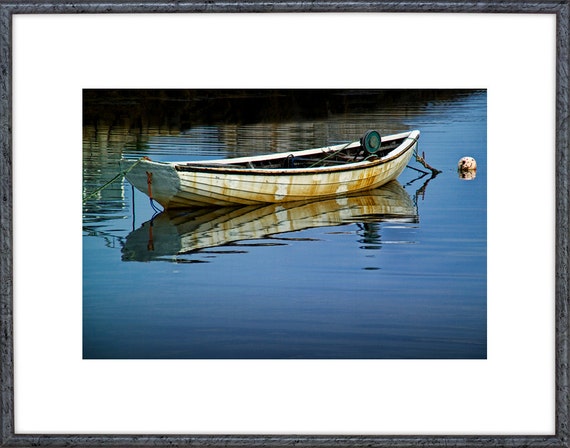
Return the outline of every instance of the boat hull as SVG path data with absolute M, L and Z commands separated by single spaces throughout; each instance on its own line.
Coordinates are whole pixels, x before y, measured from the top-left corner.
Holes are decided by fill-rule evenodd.
M 287 168 L 279 169 L 247 169 L 233 168 L 228 164 L 215 167 L 197 164 L 184 164 L 155 162 L 148 160 L 126 161 L 122 164 L 127 178 L 136 188 L 145 193 L 158 202 L 166 209 L 202 206 L 217 206 L 250 205 L 320 199 L 374 189 L 396 179 L 406 167 L 417 145 L 419 131 L 411 131 L 396 150 L 390 152 L 387 156 L 359 162 L 327 167 L 296 169 Z

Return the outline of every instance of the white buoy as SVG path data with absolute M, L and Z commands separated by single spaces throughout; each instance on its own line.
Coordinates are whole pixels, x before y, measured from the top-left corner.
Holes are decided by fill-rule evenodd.
M 458 165 L 458 170 L 461 171 L 470 171 L 475 170 L 477 169 L 477 165 L 475 159 L 471 157 L 463 157 L 459 160 Z

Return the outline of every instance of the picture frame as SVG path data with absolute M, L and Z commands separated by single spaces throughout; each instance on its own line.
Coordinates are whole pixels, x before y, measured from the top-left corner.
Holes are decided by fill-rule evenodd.
M 0 437 L 2 446 L 194 446 L 258 446 L 343 447 L 376 446 L 398 447 L 411 446 L 460 446 L 469 447 L 506 446 L 510 447 L 527 446 L 570 447 L 568 347 L 570 343 L 569 294 L 570 279 L 568 273 L 569 250 L 568 203 L 570 165 L 568 161 L 568 91 L 570 2 L 565 1 L 504 2 L 500 1 L 466 2 L 427 1 L 417 2 L 356 1 L 350 2 L 274 2 L 240 1 L 234 3 L 220 2 L 137 2 L 107 3 L 90 1 L 73 3 L 32 1 L 28 2 L 0 2 L 0 146 L 1 150 L 0 167 L 0 299 L 1 321 L 0 382 L 1 390 Z M 14 321 L 13 216 L 14 210 L 13 181 L 13 129 L 12 21 L 15 14 L 115 14 L 200 13 L 317 13 L 321 12 L 364 13 L 372 12 L 393 13 L 556 14 L 556 184 L 555 311 L 556 381 L 555 400 L 556 434 L 542 435 L 416 435 L 320 435 L 302 434 L 280 435 L 254 434 L 202 434 L 198 435 L 148 434 L 118 434 L 96 435 L 58 434 L 21 434 L 16 432 L 14 423 L 15 415 L 14 388 L 16 380 L 14 358 Z

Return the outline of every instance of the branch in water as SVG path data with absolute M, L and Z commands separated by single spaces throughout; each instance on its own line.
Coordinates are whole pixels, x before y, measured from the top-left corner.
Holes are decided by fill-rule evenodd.
M 414 155 L 417 162 L 421 164 L 426 168 L 430 170 L 431 170 L 434 175 L 440 173 L 441 173 L 441 171 L 434 168 L 428 164 L 425 160 L 425 153 L 422 152 L 422 156 L 421 156 L 416 152 Z

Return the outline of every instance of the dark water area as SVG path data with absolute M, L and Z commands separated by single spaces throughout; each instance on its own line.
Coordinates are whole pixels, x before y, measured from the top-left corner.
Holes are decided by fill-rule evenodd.
M 487 355 L 487 93 L 483 90 L 392 90 L 388 91 L 304 90 L 194 90 L 114 91 L 88 90 L 84 92 L 83 138 L 83 194 L 86 199 L 83 208 L 83 358 L 88 359 L 485 359 Z M 199 160 L 303 149 L 356 140 L 367 129 L 378 129 L 383 135 L 415 129 L 420 130 L 419 153 L 441 173 L 434 176 L 413 159 L 396 183 L 356 196 L 309 203 L 230 208 L 196 209 L 156 214 L 148 198 L 120 178 L 89 196 L 119 173 L 120 157 L 149 157 L 154 160 Z M 457 161 L 464 156 L 473 156 L 479 165 L 475 177 L 466 180 L 457 173 Z

